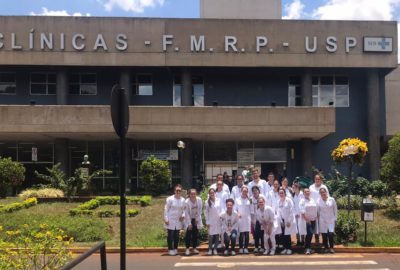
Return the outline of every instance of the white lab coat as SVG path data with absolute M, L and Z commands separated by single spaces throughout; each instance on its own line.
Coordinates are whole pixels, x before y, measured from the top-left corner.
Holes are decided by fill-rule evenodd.
M 275 234 L 276 230 L 278 227 L 276 216 L 273 209 L 269 206 L 265 206 L 264 209 L 261 209 L 259 207 L 256 211 L 256 220 L 260 223 L 261 227 L 261 230 L 264 230 L 269 229 L 265 227 L 267 226 L 271 226 L 272 234 Z
M 260 194 L 258 198 L 252 197 L 251 198 L 251 208 L 250 212 L 251 216 L 251 223 L 254 224 L 256 223 L 256 213 L 258 206 L 258 199 L 260 198 L 264 198 L 265 202 L 266 200 L 265 196 L 264 196 Z
M 234 209 L 239 215 L 238 229 L 238 233 L 245 232 L 250 232 L 251 222 L 251 212 L 252 204 L 248 198 L 238 197 L 235 202 Z
M 233 187 L 230 195 L 231 198 L 236 201 L 237 198 L 241 197 L 241 187 L 240 189 L 237 185 Z M 246 185 L 242 185 L 242 187 L 244 186 Z
M 222 190 L 229 194 L 230 194 L 230 190 L 228 185 L 224 183 L 223 182 L 223 186 Z M 217 184 L 215 183 L 211 185 L 210 188 L 210 189 L 213 188 L 216 192 L 217 190 Z
M 317 204 L 315 200 L 310 196 L 309 200 L 308 200 L 305 198 L 301 199 L 299 205 L 300 210 L 301 214 L 304 214 L 308 220 L 313 221 L 317 221 L 318 213 Z
M 226 200 L 230 198 L 230 197 L 229 193 L 228 193 L 223 190 L 219 192 L 217 190 L 215 193 L 216 197 L 220 200 L 222 212 L 224 212 L 226 209 Z
M 196 197 L 196 200 L 194 204 L 190 199 L 191 198 L 186 199 L 185 204 L 186 204 L 185 209 L 185 221 L 184 225 L 186 230 L 191 224 L 191 220 L 195 218 L 196 224 L 198 229 L 201 229 L 203 226 L 201 214 L 202 212 L 202 201 L 200 197 Z
M 230 234 L 233 230 L 236 230 L 238 233 L 238 226 L 239 218 L 238 214 L 234 211 L 233 210 L 230 216 L 227 212 L 225 212 L 220 215 L 221 225 L 221 231 L 222 235 L 226 232 Z
M 330 196 L 328 188 L 325 186 L 327 185 L 321 184 L 321 186 L 317 187 L 316 188 L 315 184 L 312 184 L 309 188 L 311 193 L 312 194 L 310 194 L 312 198 L 313 198 L 316 203 L 320 197 L 320 196 L 319 192 L 321 188 L 325 188 L 327 191 L 328 198 Z
M 259 180 L 256 184 L 255 180 L 251 181 L 248 185 L 249 191 L 249 196 L 251 197 L 253 195 L 252 192 L 252 187 L 254 186 L 258 186 L 260 190 L 260 194 L 261 194 L 265 197 L 267 197 L 267 192 L 269 189 L 267 182 L 263 179 L 259 179 Z
M 337 213 L 338 211 L 336 202 L 334 198 L 330 197 L 329 196 L 325 202 L 322 198 L 319 199 L 317 203 L 319 220 L 319 232 L 322 233 L 332 232 L 333 233 L 335 229 L 335 225 L 337 218 Z
M 222 212 L 220 199 L 216 198 L 214 202 L 210 201 L 211 203 L 211 207 L 209 204 L 208 200 L 205 201 L 205 208 L 204 213 L 205 215 L 206 225 L 209 225 L 208 231 L 208 235 L 219 235 L 221 232 L 221 225 L 220 216 Z
M 166 203 L 164 209 L 164 221 L 168 221 L 169 223 L 167 226 L 164 222 L 164 227 L 169 230 L 181 230 L 183 227 L 183 223 L 185 223 L 178 220 L 182 217 L 185 218 L 185 199 L 181 197 L 181 198 L 177 199 L 174 194 L 170 196 L 166 199 Z
M 283 201 L 279 200 L 278 203 L 278 207 L 277 216 L 279 227 L 277 231 L 282 234 L 281 225 L 284 219 L 285 235 L 289 235 L 296 234 L 297 232 L 294 213 L 294 208 L 293 201 L 289 198 L 285 198 Z M 290 227 L 287 226 L 287 223 L 290 223 Z
M 274 211 L 276 215 L 278 211 L 278 209 L 279 195 L 279 193 L 274 191 L 273 188 L 269 193 L 267 199 L 267 205 L 271 207 Z
M 300 191 L 299 194 L 297 194 L 295 193 L 293 197 L 294 208 L 296 224 L 298 233 L 301 235 L 305 235 L 307 234 L 306 227 L 306 223 L 302 216 L 301 210 L 300 207 L 300 201 L 305 198 L 302 191 Z

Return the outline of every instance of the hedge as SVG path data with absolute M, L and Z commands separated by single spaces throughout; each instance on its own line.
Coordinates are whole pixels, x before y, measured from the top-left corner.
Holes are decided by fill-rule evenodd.
M 29 208 L 33 206 L 37 205 L 37 199 L 35 198 L 30 198 L 28 199 L 27 199 L 22 202 L 13 203 L 4 205 L 1 207 L 0 208 L 0 213 L 10 213 L 23 209 Z

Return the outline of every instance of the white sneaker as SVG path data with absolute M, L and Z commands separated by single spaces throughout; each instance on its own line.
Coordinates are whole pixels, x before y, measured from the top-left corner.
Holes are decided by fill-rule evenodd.
M 211 256 L 213 253 L 211 249 L 209 249 L 207 255 Z
M 237 255 L 236 254 L 235 251 L 232 251 L 231 254 L 233 256 Z
M 292 250 L 288 249 L 286 254 L 288 255 L 292 255 Z
M 286 249 L 283 250 L 279 253 L 282 255 L 286 255 L 288 250 Z
M 239 254 L 243 254 L 244 252 L 244 251 L 241 247 L 239 250 Z
M 225 250 L 224 253 L 224 255 L 228 255 L 228 250 Z
M 335 252 L 333 248 L 332 248 L 328 251 L 332 254 L 336 253 Z
M 253 252 L 256 253 L 258 253 L 258 248 L 254 248 Z
M 195 254 L 199 254 L 199 250 L 195 248 L 194 250 L 193 248 L 193 253 Z
M 270 250 L 266 249 L 263 254 L 264 255 L 268 255 L 269 251 Z
M 175 250 L 168 250 L 168 255 L 171 256 L 175 256 L 176 255 L 174 251 Z
M 243 251 L 244 254 L 249 254 L 249 252 L 247 248 L 246 247 Z
M 308 255 L 312 254 L 311 253 L 310 249 L 306 249 L 306 250 L 305 254 Z
M 218 255 L 218 253 L 217 249 L 214 249 L 213 251 L 213 255 Z
M 261 255 L 264 251 L 264 249 L 262 248 L 261 249 L 260 247 L 259 252 Z
M 270 256 L 274 256 L 275 254 L 275 250 L 271 250 L 269 254 Z
M 175 249 L 174 250 L 175 255 L 178 255 L 178 251 L 179 250 Z
M 185 251 L 185 255 L 188 256 L 190 255 L 190 251 L 188 247 Z

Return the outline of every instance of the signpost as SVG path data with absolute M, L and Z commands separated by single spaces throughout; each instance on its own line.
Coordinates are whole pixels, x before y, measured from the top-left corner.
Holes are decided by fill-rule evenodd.
M 116 133 L 120 139 L 120 270 L 126 270 L 126 196 L 125 192 L 126 186 L 126 134 L 128 130 L 129 126 L 129 103 L 126 90 L 122 88 L 118 85 L 114 85 L 112 89 L 111 100 L 111 116 L 114 129 Z

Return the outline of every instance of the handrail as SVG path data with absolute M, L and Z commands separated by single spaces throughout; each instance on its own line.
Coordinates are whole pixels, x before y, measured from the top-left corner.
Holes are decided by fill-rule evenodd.
M 98 250 L 100 250 L 100 254 L 101 270 L 107 270 L 106 253 L 106 249 L 105 242 L 103 241 L 98 243 L 89 250 L 79 256 L 74 260 L 70 262 L 61 268 L 59 269 L 62 270 L 70 270 L 74 267 L 82 262 L 93 254 Z

